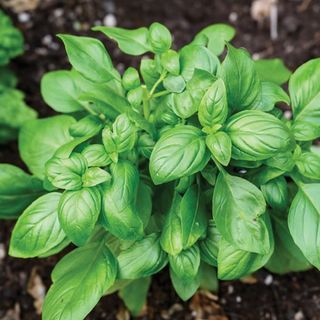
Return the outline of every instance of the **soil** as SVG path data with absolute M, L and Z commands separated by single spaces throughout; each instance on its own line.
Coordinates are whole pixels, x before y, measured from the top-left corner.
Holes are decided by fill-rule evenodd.
M 26 53 L 14 61 L 12 65 L 20 79 L 19 88 L 25 92 L 27 102 L 39 112 L 40 118 L 54 114 L 42 101 L 39 86 L 41 76 L 47 71 L 69 67 L 63 47 L 54 35 L 58 33 L 91 34 L 90 27 L 101 23 L 105 20 L 112 22 L 117 21 L 117 25 L 130 28 L 148 25 L 155 21 L 163 22 L 173 31 L 176 48 L 190 41 L 199 30 L 209 24 L 220 22 L 230 23 L 236 27 L 237 35 L 234 44 L 248 48 L 257 58 L 281 57 L 292 70 L 309 59 L 320 56 L 320 3 L 316 0 L 279 0 L 278 40 L 270 40 L 268 18 L 258 23 L 252 19 L 250 12 L 251 2 L 246 0 L 196 0 L 118 0 L 114 1 L 106 0 L 42 0 L 37 9 L 17 14 L 11 9 L 6 9 L 25 36 L 26 44 Z M 221 282 L 217 296 L 201 292 L 190 301 L 183 303 L 176 295 L 171 287 L 167 272 L 164 271 L 155 277 L 148 298 L 148 303 L 140 319 L 198 319 L 221 320 L 230 319 L 315 320 L 320 319 L 320 273 L 313 270 L 308 272 L 277 276 L 263 270 L 244 281 Z M 39 319 L 34 303 L 38 298 L 41 303 L 42 290 L 50 285 L 50 272 L 59 257 L 23 260 L 10 258 L 6 254 L 13 222 L 0 222 L 0 320 Z M 120 299 L 114 295 L 103 298 L 87 319 L 128 319 L 128 315 Z M 121 54 L 114 44 L 99 35 L 106 45 L 116 65 L 120 70 L 131 64 L 137 65 L 138 60 Z M 0 148 L 0 162 L 12 163 L 24 167 L 18 155 L 17 143 L 13 142 Z M 35 293 L 33 287 L 39 291 Z

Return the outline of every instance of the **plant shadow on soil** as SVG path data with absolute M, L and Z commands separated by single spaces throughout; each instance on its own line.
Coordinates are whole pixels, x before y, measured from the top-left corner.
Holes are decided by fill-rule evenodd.
M 259 58 L 280 57 L 292 69 L 312 58 L 320 56 L 320 2 L 315 0 L 293 0 L 279 1 L 279 38 L 271 42 L 267 21 L 259 25 L 250 17 L 250 1 L 243 0 L 227 1 L 199 0 L 164 0 L 160 2 L 153 0 L 125 0 L 107 1 L 91 0 L 83 1 L 42 0 L 36 10 L 20 14 L 7 10 L 24 34 L 26 41 L 26 53 L 14 61 L 12 65 L 19 78 L 19 88 L 26 93 L 27 102 L 39 112 L 40 118 L 54 114 L 41 99 L 39 85 L 41 77 L 46 71 L 69 67 L 63 47 L 55 36 L 56 33 L 91 34 L 90 27 L 103 21 L 107 14 L 109 21 L 116 19 L 119 26 L 130 28 L 148 25 L 155 21 L 163 22 L 172 30 L 177 48 L 186 43 L 202 28 L 212 23 L 223 22 L 232 24 L 237 30 L 237 35 L 234 41 L 235 46 L 244 46 Z M 303 273 L 291 274 L 283 276 L 272 275 L 266 271 L 260 271 L 247 281 L 221 282 L 217 297 L 203 293 L 198 294 L 189 302 L 182 303 L 172 289 L 166 270 L 155 276 L 148 298 L 148 305 L 139 319 L 204 319 L 217 320 L 234 319 L 253 320 L 268 319 L 285 320 L 320 319 L 320 273 L 313 270 Z M 46 288 L 50 286 L 50 272 L 60 257 L 26 260 L 14 259 L 0 254 L 0 320 L 40 319 L 34 306 L 34 300 L 28 292 L 28 285 L 32 270 L 40 276 Z M 97 306 L 86 319 L 127 319 L 128 315 L 121 302 L 115 294 L 101 299 Z M 95 34 L 104 41 L 118 69 L 123 70 L 126 66 L 133 65 L 137 66 L 138 59 L 122 55 L 115 45 L 100 35 Z M 0 148 L 0 162 L 12 163 L 25 168 L 18 154 L 17 143 L 13 142 Z M 13 222 L 0 222 L 0 247 L 2 254 L 7 250 Z

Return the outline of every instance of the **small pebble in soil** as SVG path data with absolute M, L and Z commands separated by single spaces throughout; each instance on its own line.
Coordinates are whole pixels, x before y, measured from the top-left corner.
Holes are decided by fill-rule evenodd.
M 18 14 L 18 18 L 19 22 L 24 23 L 26 23 L 30 21 L 30 14 L 25 12 L 20 13 Z
M 231 285 L 229 285 L 228 288 L 228 294 L 233 294 L 234 291 L 234 287 Z
M 269 276 L 268 274 L 264 280 L 264 284 L 268 286 L 272 284 L 273 282 L 273 276 L 269 274 Z
M 304 320 L 305 318 L 305 317 L 302 311 L 300 309 L 294 316 L 294 320 Z
M 6 253 L 5 246 L 3 243 L 0 243 L 0 262 L 6 257 Z
M 240 296 L 236 296 L 236 301 L 237 303 L 241 303 L 242 302 L 242 298 Z
M 117 25 L 117 20 L 115 16 L 115 15 L 110 13 L 105 16 L 103 20 L 103 24 L 108 27 L 113 27 Z
M 231 12 L 229 15 L 229 21 L 233 23 L 237 21 L 238 19 L 238 14 L 235 12 Z
M 285 118 L 289 120 L 292 118 L 292 112 L 290 110 L 286 110 L 283 115 L 284 115 Z

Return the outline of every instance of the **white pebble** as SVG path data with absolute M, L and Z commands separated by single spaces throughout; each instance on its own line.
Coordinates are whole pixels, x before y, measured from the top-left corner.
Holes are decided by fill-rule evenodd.
M 228 288 L 228 294 L 232 294 L 234 291 L 234 287 L 231 285 L 229 285 Z
M 114 14 L 108 14 L 104 17 L 103 22 L 104 26 L 113 27 L 117 25 L 117 20 Z
M 238 19 L 238 14 L 235 12 L 231 12 L 229 15 L 229 21 L 232 22 L 236 22 Z
M 273 276 L 272 275 L 268 275 L 265 279 L 264 282 L 266 286 L 267 284 L 267 286 L 272 284 L 273 280 Z
M 242 299 L 240 296 L 236 296 L 236 301 L 237 303 L 241 303 Z
M 305 318 L 305 317 L 302 311 L 301 310 L 297 312 L 294 316 L 294 320 L 304 320 Z
M 19 22 L 24 23 L 26 23 L 30 21 L 30 14 L 25 12 L 20 13 L 18 14 L 18 18 Z
M 3 243 L 0 243 L 0 261 L 4 259 L 6 256 L 6 252 L 5 247 Z

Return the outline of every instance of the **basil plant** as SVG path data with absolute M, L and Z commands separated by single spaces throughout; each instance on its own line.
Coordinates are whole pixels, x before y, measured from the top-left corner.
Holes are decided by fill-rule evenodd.
M 17 78 L 7 66 L 11 59 L 23 53 L 23 37 L 20 31 L 13 26 L 11 19 L 0 9 L 0 145 L 16 138 L 20 127 L 27 121 L 36 118 L 37 114 L 34 110 L 27 106 L 24 100 L 24 95 L 21 91 L 16 89 L 17 82 Z
M 47 294 L 43 309 L 43 320 L 84 319 L 103 295 L 117 291 L 133 315 L 138 314 L 146 298 L 151 276 L 168 266 L 173 287 L 183 300 L 189 299 L 199 287 L 216 290 L 216 277 L 222 280 L 239 279 L 263 267 L 278 274 L 320 267 L 320 149 L 311 143 L 320 136 L 320 59 L 311 60 L 300 67 L 292 74 L 279 59 L 253 61 L 247 51 L 228 44 L 234 35 L 234 28 L 221 24 L 209 26 L 196 35 L 192 42 L 177 51 L 172 48 L 172 35 L 166 27 L 154 22 L 150 27 L 132 30 L 104 27 L 93 28 L 116 42 L 122 52 L 134 56 L 143 55 L 139 69 L 130 67 L 119 75 L 103 43 L 94 38 L 66 35 L 58 35 L 64 44 L 72 69 L 48 72 L 42 79 L 41 90 L 46 103 L 61 115 L 27 122 L 20 131 L 19 142 L 20 154 L 31 174 L 9 164 L 2 164 L 0 174 L 0 213 L 3 218 L 18 218 L 12 234 L 9 255 L 20 258 L 49 257 L 74 243 L 52 271 L 52 285 Z M 291 106 L 292 117 L 279 108 L 279 104 Z M 288 94 L 281 86 L 289 80 Z

